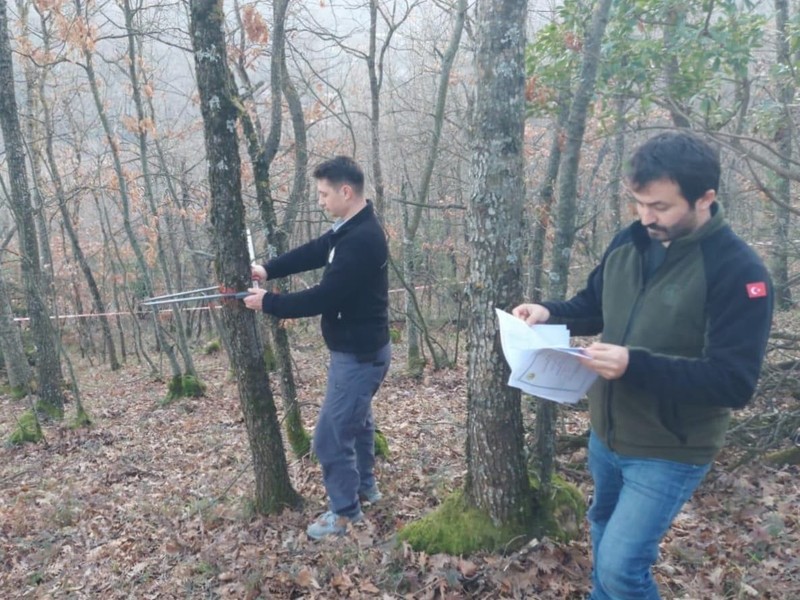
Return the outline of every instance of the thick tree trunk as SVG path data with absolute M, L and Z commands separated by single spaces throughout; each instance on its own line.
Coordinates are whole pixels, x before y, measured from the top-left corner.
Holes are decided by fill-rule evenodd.
M 521 264 L 522 216 L 525 193 L 523 157 L 526 0 L 499 0 L 478 4 L 477 89 L 473 127 L 474 143 L 472 162 L 473 189 L 468 212 L 468 237 L 470 245 L 469 324 L 467 463 L 466 497 L 470 503 L 488 514 L 496 523 L 517 529 L 523 534 L 531 531 L 535 503 L 527 473 L 519 392 L 507 386 L 508 368 L 501 351 L 494 307 L 509 309 L 522 300 Z
M 211 218 L 218 280 L 227 288 L 240 291 L 249 287 L 249 257 L 245 234 L 244 207 L 241 194 L 240 161 L 236 129 L 230 125 L 237 121 L 240 111 L 227 61 L 222 0 L 191 0 L 191 32 L 204 126 L 211 198 Z M 299 505 L 300 498 L 291 485 L 270 383 L 261 354 L 254 313 L 237 302 L 225 304 L 222 310 L 222 320 L 232 367 L 235 373 L 253 459 L 256 483 L 256 509 L 262 513 L 280 512 L 283 508 Z
M 24 152 L 17 107 L 11 49 L 9 39 L 6 0 L 0 0 L 0 123 L 2 129 L 11 189 L 11 207 L 19 234 L 22 263 L 22 272 L 29 315 L 36 351 L 36 367 L 38 379 L 38 393 L 42 407 L 51 417 L 62 418 L 64 405 L 63 378 L 59 353 L 54 337 L 56 333 L 44 302 L 45 295 L 41 287 L 44 277 L 40 262 L 37 236 L 27 178 Z

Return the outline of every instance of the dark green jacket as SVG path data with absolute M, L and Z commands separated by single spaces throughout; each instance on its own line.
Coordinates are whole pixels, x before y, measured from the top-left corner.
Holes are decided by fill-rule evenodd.
M 569 301 L 545 303 L 555 321 L 569 324 L 572 335 L 592 335 L 602 332 L 602 341 L 629 347 L 629 364 L 621 379 L 610 381 L 599 378 L 589 393 L 591 425 L 595 433 L 613 450 L 623 455 L 664 459 L 695 464 L 710 463 L 723 444 L 732 409 L 744 406 L 754 393 L 765 351 L 772 319 L 772 285 L 761 259 L 726 225 L 720 206 L 713 204 L 711 220 L 691 235 L 672 241 L 660 266 L 646 274 L 651 242 L 646 230 L 638 221 L 617 235 L 606 251 L 600 265 L 590 274 L 586 288 Z

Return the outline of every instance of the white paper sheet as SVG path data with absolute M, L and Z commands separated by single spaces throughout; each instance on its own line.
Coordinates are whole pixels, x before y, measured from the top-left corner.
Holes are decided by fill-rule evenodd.
M 534 396 L 562 403 L 574 403 L 581 399 L 597 377 L 596 373 L 583 366 L 577 358 L 582 352 L 580 348 L 569 347 L 569 331 L 565 325 L 538 325 L 531 327 L 523 321 L 504 311 L 496 309 L 503 353 L 511 369 L 511 374 L 508 384 Z

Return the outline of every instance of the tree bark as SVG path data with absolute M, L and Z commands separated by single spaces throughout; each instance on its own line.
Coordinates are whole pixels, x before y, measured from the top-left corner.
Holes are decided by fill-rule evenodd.
M 23 395 L 29 393 L 32 380 L 32 371 L 25 355 L 22 338 L 19 326 L 14 320 L 14 316 L 8 291 L 8 287 L 0 263 L 0 344 L 2 344 L 2 357 L 5 364 L 9 384 L 15 395 Z
M 792 121 L 792 108 L 795 91 L 793 80 L 793 68 L 790 46 L 790 34 L 787 30 L 789 22 L 788 0 L 775 0 L 776 36 L 776 56 L 778 64 L 783 67 L 783 72 L 779 75 L 778 90 L 778 99 L 780 103 L 781 121 L 775 135 L 781 166 L 787 169 L 791 168 L 793 152 L 793 132 L 795 126 Z M 791 212 L 779 204 L 774 207 L 776 240 L 772 252 L 770 268 L 775 287 L 775 298 L 777 307 L 784 310 L 792 307 L 792 298 L 791 287 L 788 283 L 791 248 Z M 792 181 L 787 177 L 778 174 L 775 195 L 784 206 L 792 206 Z
M 19 234 L 22 265 L 22 272 L 29 315 L 36 351 L 36 366 L 38 389 L 41 406 L 51 417 L 62 418 L 64 406 L 63 378 L 59 353 L 54 337 L 56 333 L 44 302 L 44 294 L 41 284 L 45 279 L 40 262 L 36 228 L 28 185 L 24 151 L 16 100 L 11 48 L 9 39 L 6 0 L 0 0 L 0 125 L 2 129 L 11 188 L 11 207 Z
M 468 501 L 491 517 L 495 523 L 514 528 L 525 534 L 531 531 L 535 504 L 527 473 L 519 392 L 506 385 L 509 372 L 501 350 L 494 307 L 509 308 L 520 302 L 522 295 L 521 263 L 522 214 L 525 198 L 524 165 L 524 64 L 526 0 L 499 0 L 478 4 L 478 34 L 476 55 L 477 83 L 473 129 L 472 179 L 473 189 L 469 204 L 467 222 L 471 269 L 468 289 L 470 314 L 468 332 L 470 343 L 468 363 L 467 474 L 465 489 Z
M 211 202 L 211 218 L 218 280 L 227 288 L 240 291 L 249 287 L 249 257 L 245 234 L 244 206 L 242 201 L 240 171 L 241 166 L 235 124 L 240 113 L 231 74 L 228 67 L 224 29 L 223 0 L 192 0 L 190 26 L 204 126 Z M 255 510 L 266 514 L 279 512 L 286 507 L 297 506 L 301 499 L 291 485 L 269 378 L 261 355 L 254 314 L 239 302 L 222 305 L 222 322 L 232 367 L 235 373 L 253 459 L 256 484 Z

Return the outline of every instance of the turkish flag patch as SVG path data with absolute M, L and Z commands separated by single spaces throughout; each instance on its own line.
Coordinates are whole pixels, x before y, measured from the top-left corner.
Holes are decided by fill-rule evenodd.
M 766 283 L 762 281 L 763 282 L 758 282 L 750 283 L 746 284 L 747 291 L 748 297 L 752 299 L 754 298 L 767 297 L 767 288 Z

